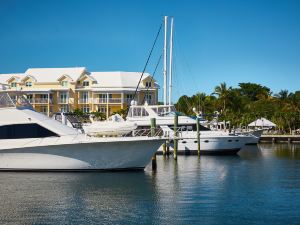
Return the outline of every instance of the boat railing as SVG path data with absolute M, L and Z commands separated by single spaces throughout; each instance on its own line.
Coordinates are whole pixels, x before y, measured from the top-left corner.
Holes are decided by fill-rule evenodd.
M 165 131 L 161 128 L 150 129 L 152 128 L 148 129 L 137 129 L 131 132 L 124 135 L 122 136 L 124 137 L 135 136 L 133 137 L 144 136 L 149 136 L 147 137 L 156 136 L 168 138 L 173 138 L 174 136 L 174 132 L 173 130 L 169 132 L 167 131 Z M 182 137 L 182 128 L 178 128 L 176 131 L 177 136 L 178 138 Z

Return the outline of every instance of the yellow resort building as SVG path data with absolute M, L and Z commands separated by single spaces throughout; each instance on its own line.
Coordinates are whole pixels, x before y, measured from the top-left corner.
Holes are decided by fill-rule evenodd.
M 141 72 L 90 72 L 84 67 L 77 67 L 73 68 L 28 68 L 25 73 L 7 74 L 0 74 L 0 88 L 2 92 L 10 92 L 13 97 L 16 93 L 25 95 L 36 111 L 43 113 L 49 116 L 57 112 L 71 112 L 76 109 L 80 109 L 84 112 L 94 112 L 96 111 L 104 113 L 108 116 L 117 111 L 128 107 L 133 99 L 135 91 L 141 76 Z M 158 91 L 159 87 L 155 80 L 153 80 L 150 74 L 145 73 L 142 78 L 140 84 L 137 89 L 137 94 L 135 100 L 139 104 L 144 104 L 145 100 L 149 104 L 157 104 L 158 100 Z

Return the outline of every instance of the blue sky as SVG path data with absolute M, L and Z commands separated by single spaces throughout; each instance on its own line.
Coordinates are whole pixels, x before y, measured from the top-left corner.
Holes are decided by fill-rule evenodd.
M 236 87 L 239 82 L 255 82 L 268 86 L 275 92 L 285 89 L 292 91 L 300 90 L 300 1 L 294 0 L 221 0 L 151 0 L 147 1 L 137 0 L 109 0 L 61 1 L 0 0 L 0 73 L 24 72 L 28 67 L 61 67 L 84 66 L 90 71 L 142 71 L 155 36 L 164 15 L 175 16 L 174 53 L 174 100 L 184 94 L 191 95 L 198 91 L 210 94 L 216 85 L 224 81 L 229 85 Z M 159 41 L 146 72 L 152 73 L 163 47 L 163 33 L 161 33 Z M 161 65 L 155 77 L 162 86 L 162 69 Z

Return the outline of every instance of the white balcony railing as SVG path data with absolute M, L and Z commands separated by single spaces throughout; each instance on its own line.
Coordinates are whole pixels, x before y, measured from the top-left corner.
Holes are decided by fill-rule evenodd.
M 114 103 L 122 103 L 122 99 L 120 98 L 107 98 L 109 99 L 105 98 L 94 98 L 93 101 L 94 104 L 99 104 Z
M 91 102 L 90 99 L 86 99 L 80 98 L 79 100 L 78 98 L 78 103 L 83 104 L 89 104 Z
M 69 103 L 69 99 L 67 97 L 66 99 L 62 98 L 63 99 L 58 99 L 58 104 L 68 104 Z

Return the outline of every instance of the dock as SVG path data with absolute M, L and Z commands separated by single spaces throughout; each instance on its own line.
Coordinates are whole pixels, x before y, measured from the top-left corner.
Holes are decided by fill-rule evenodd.
M 262 135 L 260 138 L 260 143 L 300 143 L 300 135 Z

